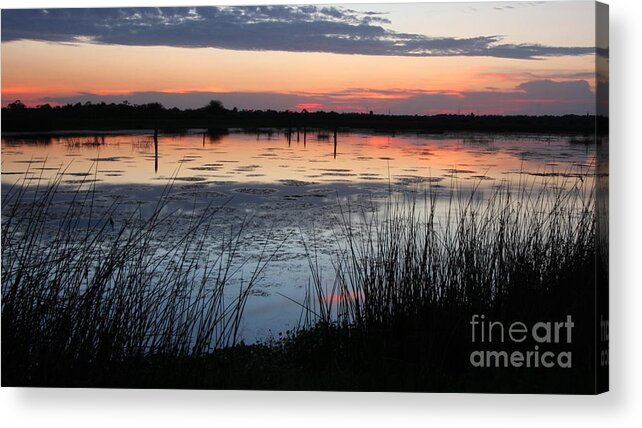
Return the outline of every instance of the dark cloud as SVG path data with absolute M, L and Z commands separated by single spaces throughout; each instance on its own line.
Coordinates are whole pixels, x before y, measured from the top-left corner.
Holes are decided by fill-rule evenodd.
M 166 92 L 146 91 L 119 95 L 101 95 L 90 93 L 81 93 L 77 95 L 60 97 L 45 97 L 40 101 L 44 102 L 66 104 L 71 103 L 98 102 L 117 103 L 128 101 L 133 104 L 142 104 L 158 102 L 167 107 L 190 108 L 202 107 L 214 99 L 222 101 L 227 108 L 237 107 L 243 109 L 268 109 L 281 110 L 294 109 L 296 105 L 306 103 L 324 103 L 327 107 L 329 98 L 325 96 L 264 92 L 184 92 L 178 93 Z
M 243 50 L 268 50 L 397 56 L 484 56 L 523 59 L 532 59 L 555 56 L 594 54 L 595 47 L 559 47 L 534 44 L 502 44 L 502 36 L 492 35 L 467 38 L 435 37 L 391 31 L 383 26 L 389 22 L 385 15 L 374 12 L 360 12 L 341 7 L 295 6 L 249 6 L 242 7 L 149 8 L 2 10 L 2 40 L 6 42 L 25 39 L 58 42 L 87 42 L 107 44 L 147 46 L 204 47 Z
M 190 108 L 203 106 L 213 99 L 221 100 L 227 108 L 253 109 L 298 110 L 297 106 L 306 105 L 318 105 L 317 109 L 343 111 L 362 111 L 373 110 L 383 113 L 389 111 L 394 114 L 474 113 L 479 114 L 530 114 L 534 115 L 549 114 L 555 115 L 596 113 L 596 96 L 586 81 L 581 80 L 560 82 L 549 80 L 536 80 L 523 83 L 511 91 L 502 91 L 494 90 L 453 93 L 412 90 L 373 90 L 356 88 L 330 93 L 305 93 L 301 94 L 258 92 L 192 92 L 188 93 L 138 92 L 129 94 L 104 96 L 87 93 L 69 97 L 51 97 L 41 100 L 45 102 L 61 103 L 92 102 L 121 102 L 126 100 L 136 104 L 159 102 L 168 107 Z
M 448 112 L 455 113 L 506 114 L 521 114 L 536 115 L 549 114 L 554 115 L 595 113 L 596 98 L 588 83 L 584 80 L 559 82 L 548 80 L 536 80 L 520 84 L 513 91 L 470 91 L 457 94 L 417 94 L 398 103 L 396 107 L 403 111 L 421 111 L 429 113 Z
M 552 99 L 579 100 L 593 96 L 589 85 L 585 80 L 559 82 L 548 80 L 538 80 L 536 81 L 531 81 L 520 84 L 517 88 L 525 93 L 523 99 Z

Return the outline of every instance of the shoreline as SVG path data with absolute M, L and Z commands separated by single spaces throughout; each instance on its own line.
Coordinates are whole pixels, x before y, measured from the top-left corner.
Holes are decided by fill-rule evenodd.
M 167 131 L 181 131 L 189 129 L 205 129 L 214 134 L 237 128 L 256 131 L 262 128 L 286 129 L 290 132 L 298 130 L 317 129 L 336 131 L 347 129 L 356 129 L 386 132 L 401 132 L 405 131 L 437 134 L 451 132 L 505 133 L 509 132 L 541 134 L 557 133 L 579 135 L 594 135 L 608 132 L 608 117 L 587 114 L 558 116 L 446 114 L 432 115 L 398 115 L 366 113 L 340 113 L 332 111 L 302 112 L 262 110 L 229 110 L 219 105 L 212 105 L 197 109 L 168 109 L 159 104 L 136 105 L 103 103 L 76 105 L 2 108 L 2 128 L 8 132 L 57 132 L 63 130 L 114 130 L 131 129 Z
M 550 137 L 571 137 L 587 135 L 579 132 L 550 132 L 546 131 L 538 132 L 503 131 L 480 131 L 458 130 L 439 132 L 432 132 L 421 129 L 397 129 L 385 130 L 374 128 L 339 128 L 338 135 L 345 134 L 421 136 L 430 136 L 434 138 L 470 137 L 481 136 L 512 137 L 520 138 L 537 137 L 543 138 Z M 151 128 L 107 129 L 66 129 L 39 131 L 4 131 L 0 132 L 0 138 L 74 137 L 91 136 L 151 135 L 155 134 L 155 129 Z M 231 127 L 219 135 L 234 134 L 255 134 L 268 133 L 287 134 L 291 131 L 296 132 L 296 128 L 277 127 L 243 128 Z M 165 130 L 159 129 L 158 136 L 192 135 L 208 134 L 207 128 L 187 128 L 180 130 Z M 316 127 L 307 129 L 309 133 L 332 130 L 333 128 Z

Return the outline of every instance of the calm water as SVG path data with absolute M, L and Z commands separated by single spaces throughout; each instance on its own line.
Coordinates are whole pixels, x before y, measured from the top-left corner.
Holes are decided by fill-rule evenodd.
M 339 134 L 336 155 L 334 151 L 333 135 L 309 132 L 304 144 L 302 135 L 293 134 L 290 141 L 282 133 L 260 134 L 234 133 L 216 138 L 205 137 L 199 132 L 159 137 L 158 156 L 156 156 L 152 134 L 94 135 L 35 138 L 2 137 L 2 184 L 17 180 L 29 170 L 29 180 L 46 180 L 64 168 L 65 182 L 73 184 L 88 173 L 100 182 L 114 184 L 153 184 L 176 175 L 178 181 L 208 183 L 228 182 L 297 185 L 340 182 L 363 183 L 391 180 L 395 184 L 407 184 L 425 181 L 427 177 L 434 181 L 449 179 L 456 175 L 459 180 L 504 179 L 515 173 L 565 172 L 578 166 L 587 167 L 594 162 L 594 152 L 584 145 L 570 143 L 567 137 L 545 136 L 500 136 L 474 135 L 453 137 L 404 135 Z M 97 164 L 98 170 L 95 178 L 93 169 Z
M 332 134 L 312 132 L 288 137 L 276 131 L 257 134 L 233 133 L 216 138 L 205 137 L 199 131 L 178 135 L 159 135 L 157 151 L 151 133 L 122 133 L 106 135 L 74 135 L 40 138 L 2 137 L 2 196 L 15 184 L 33 186 L 60 177 L 64 188 L 96 186 L 96 208 L 107 207 L 116 199 L 124 206 L 140 207 L 144 212 L 151 212 L 166 184 L 172 179 L 171 204 L 185 218 L 198 215 L 202 210 L 216 208 L 216 224 L 211 237 L 213 247 L 228 232 L 243 225 L 241 253 L 247 263 L 235 280 L 247 280 L 266 243 L 280 248 L 264 272 L 248 303 L 243 336 L 249 341 L 295 327 L 302 309 L 290 300 L 302 301 L 310 279 L 310 269 L 303 242 L 316 247 L 324 280 L 331 286 L 333 279 L 332 257 L 336 250 L 338 217 L 340 212 L 374 207 L 392 193 L 402 195 L 420 192 L 428 187 L 446 199 L 453 188 L 461 193 L 475 187 L 481 198 L 499 184 L 528 182 L 536 186 L 547 178 L 558 179 L 558 185 L 571 185 L 576 179 L 591 180 L 595 158 L 594 147 L 573 143 L 564 136 L 415 135 L 411 134 L 379 135 L 364 133 L 338 134 L 336 149 Z M 171 245 L 171 236 L 179 238 L 181 230 L 174 230 L 165 245 Z M 115 222 L 123 221 L 129 214 L 124 210 Z M 63 197 L 56 203 L 70 202 Z

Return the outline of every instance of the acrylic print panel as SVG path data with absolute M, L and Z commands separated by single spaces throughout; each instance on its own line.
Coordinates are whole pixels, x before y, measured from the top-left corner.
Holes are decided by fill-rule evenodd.
M 594 2 L 439 3 L 72 9 L 4 9 L 2 15 L 2 386 L 537 393 L 597 393 L 608 389 L 608 7 Z

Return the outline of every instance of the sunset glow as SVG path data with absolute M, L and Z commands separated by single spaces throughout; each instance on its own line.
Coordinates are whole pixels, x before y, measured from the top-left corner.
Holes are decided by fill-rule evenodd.
M 474 12 L 458 15 L 457 27 L 471 29 L 470 24 L 485 18 L 497 21 L 496 36 L 485 33 L 474 36 L 486 40 L 483 45 L 462 29 L 468 39 L 452 36 L 453 28 L 439 28 L 412 36 L 435 48 L 410 48 L 409 43 L 419 43 L 405 35 L 417 30 L 416 16 L 427 16 L 431 4 L 363 5 L 354 10 L 338 6 L 326 15 L 319 9 L 300 9 L 282 6 L 264 11 L 257 17 L 238 18 L 237 28 L 228 30 L 236 35 L 212 32 L 211 38 L 202 40 L 191 34 L 191 27 L 171 29 L 178 40 L 174 45 L 167 37 L 157 15 L 146 16 L 131 9 L 121 9 L 122 14 L 129 13 L 142 24 L 162 27 L 139 40 L 134 29 L 130 39 L 121 40 L 84 21 L 91 18 L 61 8 L 57 21 L 40 11 L 41 16 L 24 15 L 25 11 L 3 10 L 2 77 L 2 106 L 19 99 L 27 105 L 50 104 L 54 105 L 90 101 L 147 103 L 158 101 L 169 107 L 200 107 L 210 99 L 220 99 L 226 107 L 244 109 L 371 111 L 396 114 L 474 113 L 583 114 L 590 112 L 595 86 L 594 36 L 588 26 L 577 28 L 570 47 L 568 36 L 554 23 L 543 20 L 538 26 L 550 46 L 537 44 L 542 40 L 519 32 L 515 23 L 530 21 L 530 17 L 546 11 L 551 5 L 544 3 L 505 9 L 482 7 Z M 322 40 L 324 29 L 314 30 L 323 34 L 290 45 L 280 39 L 289 31 L 293 40 L 310 36 L 297 28 L 295 18 L 320 26 L 342 25 L 349 34 L 365 27 L 402 39 L 390 47 L 381 35 L 369 42 L 357 35 L 347 48 L 342 41 Z M 76 33 L 53 34 L 37 26 L 36 22 L 49 23 L 63 22 L 89 27 Z M 591 16 L 592 3 L 565 3 L 568 22 L 575 22 L 571 13 Z M 266 38 L 274 37 L 269 47 L 252 38 L 252 24 L 264 19 Z M 549 82 L 560 87 L 556 97 L 549 98 L 545 87 L 524 88 L 528 82 Z M 445 14 L 461 12 L 467 3 L 452 3 L 438 6 Z M 216 24 L 219 15 L 201 12 L 199 20 Z M 244 8 L 222 8 L 218 14 L 239 10 L 248 15 Z M 366 21 L 367 16 L 381 16 L 380 21 Z M 279 26 L 273 29 L 268 24 L 281 18 Z M 32 29 L 22 30 L 25 25 L 35 19 Z M 179 19 L 166 14 L 161 16 L 163 20 Z M 576 90 L 562 88 L 567 83 Z

